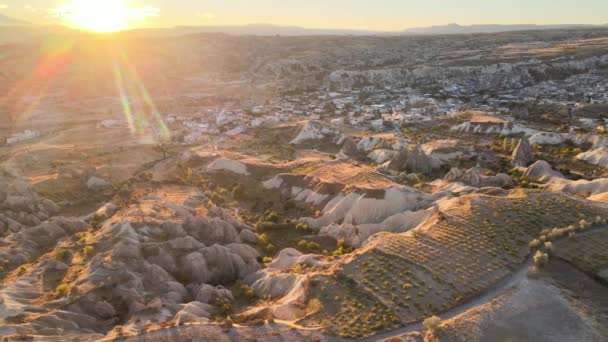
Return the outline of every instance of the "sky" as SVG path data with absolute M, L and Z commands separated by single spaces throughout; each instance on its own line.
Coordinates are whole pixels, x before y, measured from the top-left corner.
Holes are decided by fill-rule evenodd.
M 396 31 L 408 28 L 455 23 L 463 25 L 482 24 L 608 24 L 608 0 L 387 0 L 117 0 L 126 2 L 136 18 L 131 21 L 130 28 L 143 27 L 168 27 L 180 25 L 207 25 L 212 26 L 258 24 L 290 25 L 311 28 L 375 30 L 380 31 Z M 0 14 L 28 21 L 37 24 L 55 24 L 63 22 L 59 10 L 71 1 L 96 1 L 92 0 L 0 0 Z M 104 0 L 97 1 L 104 4 Z

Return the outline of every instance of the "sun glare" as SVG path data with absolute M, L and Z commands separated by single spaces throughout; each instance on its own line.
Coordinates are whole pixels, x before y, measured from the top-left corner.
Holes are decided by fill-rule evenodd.
M 130 28 L 133 23 L 143 17 L 146 13 L 140 13 L 143 9 L 138 9 L 130 6 L 128 2 L 124 0 L 71 0 L 65 5 L 59 8 L 59 14 L 68 25 L 80 29 L 97 32 L 114 32 Z

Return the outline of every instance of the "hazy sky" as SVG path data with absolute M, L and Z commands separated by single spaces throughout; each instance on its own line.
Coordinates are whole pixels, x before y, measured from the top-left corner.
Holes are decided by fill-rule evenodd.
M 441 25 L 454 22 L 462 24 L 608 24 L 608 0 L 429 0 L 123 0 L 135 9 L 147 8 L 147 13 L 155 13 L 132 25 L 135 26 L 220 25 L 241 25 L 253 23 L 266 23 L 280 25 L 294 25 L 312 28 L 341 28 L 383 30 L 400 30 L 411 27 Z M 6 15 L 36 23 L 56 23 L 60 20 L 52 11 L 73 0 L 0 0 L 0 14 Z

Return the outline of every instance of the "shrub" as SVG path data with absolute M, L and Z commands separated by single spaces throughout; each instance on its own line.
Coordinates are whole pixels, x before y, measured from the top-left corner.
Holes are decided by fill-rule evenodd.
M 274 253 L 276 251 L 276 247 L 273 244 L 269 243 L 266 247 L 266 251 L 269 253 Z
M 266 233 L 264 233 L 260 235 L 259 234 L 258 241 L 261 245 L 266 245 L 270 244 L 270 241 L 268 235 Z
M 540 246 L 541 244 L 541 242 L 537 239 L 532 240 L 529 244 L 529 247 L 532 248 L 536 248 Z
M 315 313 L 319 311 L 323 308 L 323 306 L 320 300 L 316 298 L 312 298 L 308 303 L 307 308 L 307 312 L 311 313 Z
M 85 246 L 83 249 L 83 253 L 86 257 L 90 257 L 92 256 L 94 251 L 94 247 L 92 246 Z
M 303 249 L 316 250 L 320 250 L 321 248 L 320 244 L 316 243 L 316 242 L 304 240 L 300 240 L 297 245 L 301 248 Z
M 227 316 L 231 314 L 233 310 L 233 306 L 230 302 L 224 301 L 219 307 L 219 314 L 223 316 Z
M 540 251 L 537 251 L 534 256 L 533 259 L 536 266 L 539 267 L 543 266 L 548 260 L 548 254 Z
M 279 214 L 275 211 L 272 211 L 268 213 L 265 218 L 266 218 L 266 220 L 271 222 L 274 223 L 278 223 L 280 219 L 280 218 Z
M 241 199 L 244 198 L 244 190 L 242 186 L 238 184 L 237 184 L 235 185 L 234 185 L 231 192 L 232 192 L 232 197 L 235 198 Z
M 301 264 L 297 264 L 291 267 L 291 271 L 294 273 L 299 274 L 303 273 L 306 269 L 307 268 L 306 265 Z
M 344 247 L 340 247 L 335 250 L 334 250 L 332 254 L 335 256 L 337 256 L 342 255 L 346 253 L 346 249 L 345 251 Z
M 550 252 L 554 251 L 554 246 L 552 242 L 545 242 L 544 246 L 546 250 Z
M 64 296 L 68 293 L 69 289 L 69 285 L 65 283 L 64 283 L 57 286 L 56 291 L 59 295 Z
M 436 335 L 440 330 L 441 323 L 441 319 L 437 316 L 432 316 L 428 318 L 427 318 L 423 321 L 423 325 L 434 335 Z
M 67 250 L 63 249 L 57 249 L 54 253 L 54 258 L 59 261 L 66 261 L 68 258 L 69 253 Z
M 238 294 L 249 299 L 252 299 L 256 297 L 256 294 L 253 288 L 252 288 L 247 284 L 241 282 L 241 283 L 238 284 Z
M 301 231 L 308 231 L 309 228 L 308 225 L 302 223 L 298 223 L 296 226 L 296 230 Z
M 320 244 L 319 244 L 315 242 L 311 241 L 307 243 L 307 248 L 313 250 L 320 250 L 321 248 Z

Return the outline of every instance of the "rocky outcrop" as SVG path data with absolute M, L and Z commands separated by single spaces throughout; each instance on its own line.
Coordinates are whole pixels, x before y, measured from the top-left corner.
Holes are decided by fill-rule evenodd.
M 256 233 L 251 230 L 247 229 L 243 229 L 239 234 L 241 241 L 248 243 L 253 244 L 257 243 L 259 237 Z
M 257 251 L 249 246 L 243 244 L 233 243 L 224 246 L 216 244 L 209 247 L 190 236 L 185 238 L 176 238 L 165 243 L 153 244 L 147 244 L 143 247 L 138 247 L 140 243 L 119 242 L 113 249 L 114 258 L 142 258 L 138 253 L 133 253 L 139 248 L 143 248 L 144 255 L 148 261 L 157 265 L 170 274 L 192 282 L 205 283 L 225 283 L 235 280 L 259 269 L 257 261 L 259 255 Z
M 211 172 L 216 171 L 229 171 L 237 174 L 246 176 L 251 175 L 247 168 L 245 164 L 235 160 L 223 159 L 216 159 L 207 165 L 206 170 Z
M 94 215 L 95 218 L 102 221 L 107 219 L 114 215 L 118 210 L 120 208 L 113 203 L 106 203 L 97 210 Z
M 401 148 L 398 152 L 386 165 L 389 170 L 413 172 L 418 173 L 427 173 L 439 167 L 438 162 L 426 155 L 420 146 L 410 146 L 406 148 Z
M 335 138 L 340 134 L 337 130 L 327 125 L 317 121 L 306 121 L 297 136 L 293 138 L 290 142 L 290 144 L 297 145 L 304 143 L 308 141 L 320 140 L 326 138 Z
M 367 136 L 360 139 L 357 144 L 357 149 L 362 152 L 364 153 L 368 153 L 379 146 L 383 140 L 378 137 L 371 136 Z
M 586 162 L 590 164 L 596 165 L 604 168 L 608 168 L 608 147 L 601 147 L 603 148 L 594 149 L 578 154 L 575 158 Z
M 534 161 L 534 157 L 532 148 L 528 140 L 524 136 L 519 142 L 512 154 L 512 165 L 522 167 L 527 167 L 530 162 Z
M 11 241 L 10 247 L 6 247 L 0 250 L 0 259 L 4 260 L 4 266 L 5 270 L 10 270 L 20 265 L 33 261 L 42 254 L 47 252 L 59 242 L 62 238 L 84 231 L 87 227 L 85 223 L 77 219 L 57 217 L 54 217 L 34 227 L 25 227 L 21 226 L 17 232 L 11 234 L 5 238 L 7 242 Z
M 262 270 L 246 279 L 254 290 L 259 296 L 267 296 L 276 300 L 268 309 L 273 317 L 285 320 L 294 320 L 303 316 L 305 312 L 299 303 L 305 299 L 308 280 L 306 276 L 292 273 L 280 273 L 267 270 Z
M 367 156 L 367 157 L 377 164 L 381 164 L 395 157 L 396 153 L 395 151 L 384 149 L 377 149 L 370 152 Z
M 569 134 L 554 133 L 544 132 L 540 132 L 531 136 L 529 139 L 530 144 L 547 145 L 556 145 L 561 144 L 572 139 Z
M 573 180 L 567 179 L 560 173 L 552 169 L 551 165 L 545 161 L 539 160 L 526 169 L 523 175 L 527 177 L 532 181 L 545 183 L 545 187 L 550 190 L 560 192 L 564 192 L 573 195 L 588 197 L 593 200 L 603 201 L 604 194 L 608 192 L 608 178 L 600 178 L 592 180 Z
M 60 210 L 59 206 L 49 199 L 41 198 L 32 191 L 29 185 L 23 182 L 17 181 L 9 185 L 8 182 L 0 183 L 0 213 L 0 237 L 12 232 L 16 232 L 23 227 L 31 227 L 39 225 L 53 216 L 57 214 Z
M 454 167 L 445 175 L 444 180 L 451 182 L 460 182 L 466 185 L 479 188 L 486 187 L 504 187 L 513 185 L 513 182 L 510 176 L 506 174 L 498 174 L 494 176 L 490 176 L 482 175 L 479 169 L 474 168 L 464 171 L 456 167 Z
M 548 190 L 559 191 L 578 196 L 591 198 L 592 197 L 601 200 L 603 194 L 608 193 L 608 178 L 599 178 L 591 181 L 585 180 L 577 180 L 575 181 L 558 177 L 553 177 L 547 183 Z
M 426 143 L 421 146 L 426 155 L 438 161 L 442 164 L 446 164 L 469 155 L 473 155 L 475 154 L 473 146 L 465 147 L 457 140 L 451 139 L 445 139 L 443 140 L 437 140 Z
M 209 322 L 212 317 L 211 312 L 215 312 L 214 307 L 208 304 L 195 301 L 188 303 L 182 305 L 180 310 L 175 316 L 175 320 L 177 324 L 201 322 Z
M 512 122 L 472 122 L 468 121 L 450 128 L 452 131 L 461 132 L 466 132 L 482 134 L 498 134 L 506 136 L 515 135 L 521 135 L 530 136 L 536 133 L 538 131 L 525 127 L 521 126 Z
M 39 279 L 43 288 L 52 291 L 63 281 L 70 285 L 61 299 L 50 308 L 43 306 L 36 307 L 36 314 L 20 323 L 20 328 L 34 332 L 47 324 L 69 331 L 80 330 L 103 331 L 108 323 L 122 320 L 124 325 L 139 329 L 148 321 L 164 321 L 172 319 L 182 322 L 203 322 L 214 316 L 233 301 L 231 292 L 218 284 L 231 284 L 260 270 L 258 250 L 244 243 L 245 236 L 252 244 L 255 236 L 250 227 L 232 217 L 228 211 L 214 206 L 205 209 L 209 216 L 196 216 L 206 202 L 200 194 L 187 197 L 182 204 L 170 203 L 150 194 L 137 203 L 112 214 L 113 210 L 105 210 L 98 220 L 107 219 L 98 230 L 92 231 L 86 245 L 95 247 L 85 253 L 82 247 L 70 248 L 70 244 L 63 243 L 66 239 L 86 230 L 90 226 L 78 220 L 55 217 L 33 227 L 22 226 L 7 238 L 13 245 L 0 250 L 0 257 L 7 272 L 19 265 L 34 262 L 33 266 L 23 270 L 23 281 L 35 284 Z M 30 313 L 31 305 L 13 306 L 12 294 L 36 299 L 39 294 L 20 284 L 20 289 L 0 288 L 0 312 L 12 317 Z M 39 257 L 44 253 L 50 252 L 60 243 L 63 251 L 53 253 L 62 261 Z M 70 259 L 80 254 L 84 264 L 75 274 Z M 10 203 L 13 208 L 29 206 L 27 201 L 15 200 Z M 54 310 L 59 307 L 70 319 L 57 316 Z
M 95 176 L 91 176 L 86 183 L 86 187 L 90 190 L 96 191 L 105 189 L 110 187 L 112 185 L 111 184 L 102 178 Z
M 295 249 L 291 248 L 287 248 L 282 250 L 272 262 L 268 264 L 268 267 L 272 269 L 284 270 L 292 267 L 295 265 L 301 264 L 309 266 L 317 266 L 321 265 L 320 259 L 320 255 L 308 254 L 304 254 Z
M 595 134 L 583 134 L 563 133 L 543 132 L 539 132 L 529 137 L 529 141 L 531 145 L 557 145 L 569 142 L 576 145 L 590 144 L 595 149 L 604 147 L 608 147 L 608 137 Z
M 381 232 L 387 232 L 400 233 L 405 232 L 419 225 L 436 213 L 436 209 L 432 207 L 428 209 L 416 211 L 407 211 L 390 216 L 380 223 L 369 223 L 356 225 L 347 223 L 337 224 L 331 224 L 320 229 L 319 235 L 331 237 L 336 240 L 343 240 L 346 245 L 356 248 L 362 247 L 369 238 L 375 234 Z
M 533 181 L 542 182 L 546 182 L 550 180 L 555 177 L 559 178 L 563 178 L 562 174 L 552 169 L 551 165 L 547 162 L 543 160 L 539 160 L 533 164 L 528 167 L 524 173 L 526 177 Z
M 349 137 L 346 137 L 343 142 L 343 144 L 339 154 L 348 157 L 352 158 L 356 158 L 360 154 L 356 143 L 353 138 Z
M 404 232 L 416 226 L 429 217 L 433 210 L 432 206 L 436 201 L 450 196 L 450 192 L 440 191 L 433 194 L 423 193 L 408 187 L 385 189 L 383 197 L 373 197 L 356 192 L 339 195 L 330 200 L 322 211 L 323 215 L 316 218 L 301 218 L 300 222 L 304 223 L 314 230 L 318 231 L 319 235 L 331 237 L 336 240 L 344 240 L 346 244 L 355 247 L 361 247 L 373 235 L 379 232 Z

